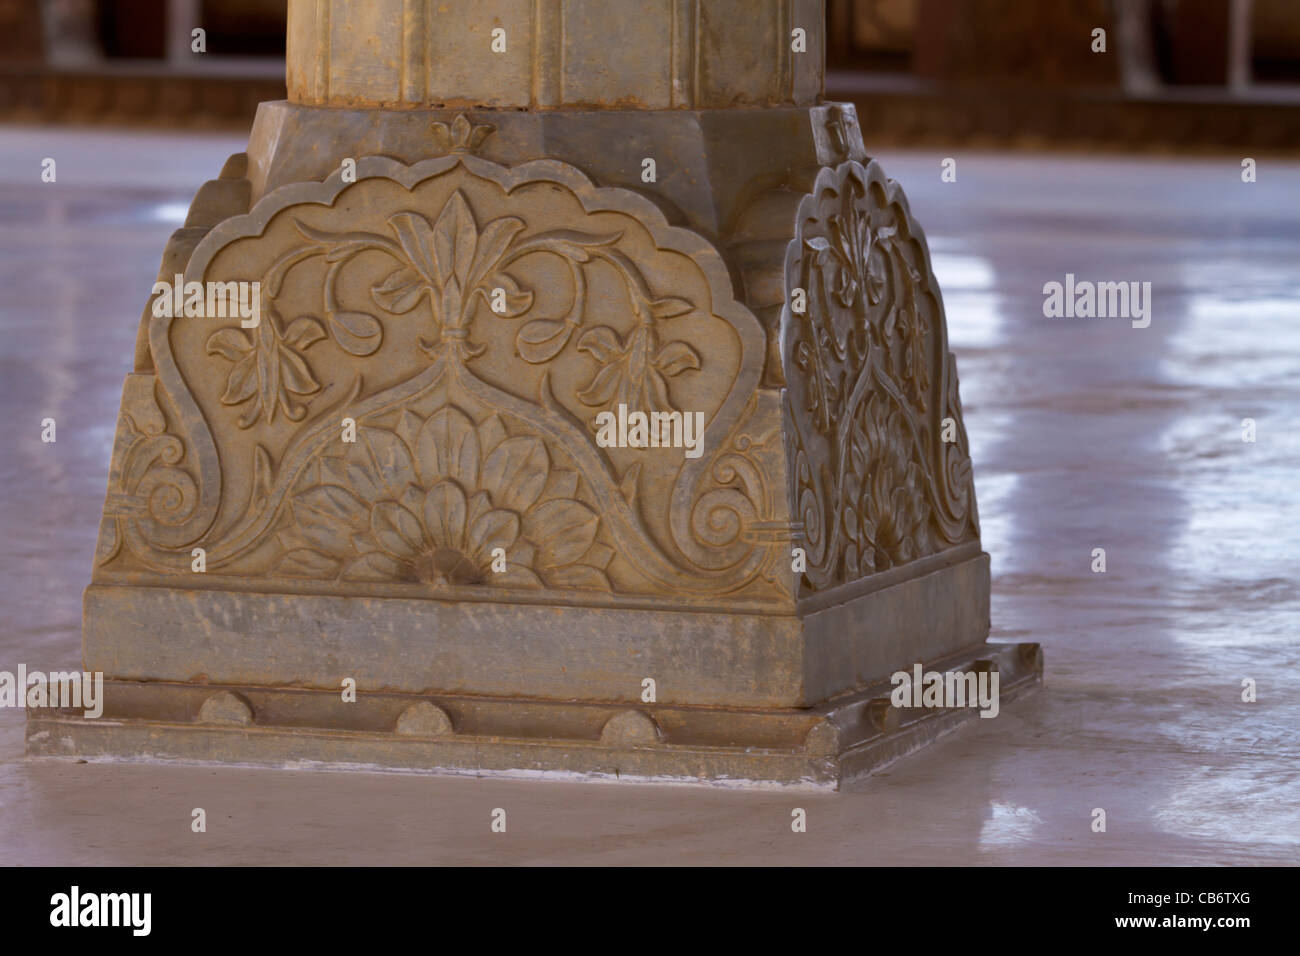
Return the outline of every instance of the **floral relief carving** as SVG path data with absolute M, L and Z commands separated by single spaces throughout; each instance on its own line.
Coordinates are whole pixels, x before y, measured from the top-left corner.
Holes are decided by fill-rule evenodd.
M 279 409 L 291 421 L 302 421 L 308 409 L 296 399 L 320 392 L 321 385 L 314 376 L 302 352 L 327 335 L 318 318 L 300 315 L 281 331 L 282 320 L 273 307 L 254 330 L 247 332 L 237 328 L 225 328 L 213 333 L 207 341 L 207 354 L 222 357 L 234 363 L 219 401 L 226 405 L 248 404 L 247 413 L 239 418 L 240 428 L 248 428 L 261 418 L 270 423 Z
M 318 476 L 304 482 L 290 499 L 292 524 L 280 537 L 286 550 L 279 569 L 289 575 L 407 583 L 611 589 L 604 572 L 613 551 L 596 541 L 598 513 L 577 498 L 579 479 L 573 471 L 554 468 L 545 443 L 532 435 L 508 436 L 500 416 L 494 414 L 477 423 L 456 406 L 446 405 L 424 420 L 406 411 L 395 430 L 363 425 L 346 455 L 322 457 Z M 492 570 L 493 558 L 504 559 L 504 570 Z
M 125 482 L 110 523 L 113 568 L 128 560 L 170 574 L 188 569 L 192 545 L 205 548 L 207 573 L 333 582 L 345 592 L 402 594 L 463 589 L 580 590 L 594 594 L 781 594 L 772 572 L 777 514 L 773 488 L 737 456 L 732 436 L 745 422 L 764 358 L 763 328 L 735 298 L 726 266 L 706 240 L 667 223 L 651 203 L 623 190 L 595 188 L 572 168 L 548 160 L 511 170 L 460 152 L 411 167 L 373 156 L 358 162 L 358 181 L 292 185 L 216 228 L 196 247 L 186 271 L 191 278 L 261 279 L 263 321 L 252 330 L 233 326 L 199 333 L 160 316 L 149 327 L 160 393 L 175 414 L 171 458 L 188 463 L 195 487 L 166 472 L 166 522 L 144 523 L 137 495 L 150 481 Z M 704 416 L 707 454 L 694 460 L 676 449 L 634 450 L 635 464 L 597 444 L 590 423 L 596 407 L 621 402 L 645 411 L 675 410 L 674 381 L 701 371 L 707 357 L 727 372 L 692 383 L 693 400 Z M 358 190 L 344 215 L 330 212 L 345 191 Z M 355 422 L 355 442 L 339 439 L 343 419 Z M 172 353 L 173 333 L 185 336 L 186 350 Z M 222 464 L 239 474 L 225 487 Z M 404 347 L 380 350 L 397 336 Z
M 517 217 L 502 217 L 488 222 L 480 231 L 463 193 L 455 191 L 432 224 L 419 212 L 403 210 L 387 218 L 393 237 L 370 233 L 330 233 L 297 223 L 298 231 L 309 241 L 312 252 L 293 250 L 288 255 L 325 255 L 331 263 L 326 286 L 327 315 L 338 312 L 336 284 L 344 266 L 361 253 L 370 250 L 387 253 L 399 266 L 370 291 L 377 306 L 394 315 L 407 315 L 427 300 L 431 315 L 430 336 L 420 341 L 421 347 L 432 352 L 446 339 L 466 343 L 460 346 L 469 357 L 481 353 L 481 348 L 466 342 L 477 301 L 487 302 L 494 288 L 504 291 L 504 318 L 521 316 L 532 305 L 533 293 L 522 290 L 505 270 L 511 260 L 525 253 L 511 244 L 526 225 Z M 556 241 L 560 254 L 569 253 L 580 241 Z M 365 316 L 379 326 L 380 320 L 369 314 Z
M 970 469 L 951 359 L 946 351 L 941 301 L 931 274 L 925 244 L 898 189 L 876 166 L 847 162 L 819 173 L 814 190 L 799 206 L 796 235 L 786 256 L 787 287 L 806 290 L 808 308 L 798 315 L 788 302 L 782 314 L 782 355 L 786 366 L 792 501 L 808 545 L 807 585 L 816 591 L 904 564 L 977 536 Z M 958 441 L 940 441 L 943 418 L 953 417 Z
M 234 405 L 251 401 L 251 411 L 238 421 L 246 429 L 261 417 L 271 423 L 278 407 L 293 422 L 307 414 L 301 399 L 322 389 L 301 351 L 329 335 L 342 350 L 359 357 L 374 353 L 383 341 L 383 323 L 377 315 L 340 308 L 337 286 L 344 267 L 363 252 L 378 251 L 390 256 L 398 266 L 369 290 L 376 305 L 391 316 L 406 316 L 427 302 L 431 335 L 420 340 L 420 347 L 434 354 L 450 341 L 468 359 L 484 350 L 469 339 L 476 309 L 482 303 L 503 320 L 517 318 L 530 311 L 535 297 L 506 270 L 521 258 L 539 253 L 556 256 L 569 266 L 573 287 L 572 303 L 564 316 L 535 318 L 523 325 L 515 339 L 521 358 L 538 365 L 559 355 L 583 321 L 586 308 L 585 264 L 598 260 L 609 263 L 623 279 L 637 325 L 624 337 L 605 324 L 588 329 L 576 346 L 598 362 L 592 378 L 578 393 L 582 402 L 594 407 L 620 403 L 645 411 L 674 410 L 666 379 L 702 367 L 698 351 L 682 340 L 659 344 L 658 322 L 691 313 L 696 306 L 678 297 L 654 298 L 636 265 L 625 255 L 608 247 L 620 237 L 558 230 L 520 239 L 526 223 L 515 215 L 492 219 L 480 229 L 463 193 L 455 191 L 432 223 L 417 211 L 403 210 L 387 218 L 392 236 L 366 232 L 331 233 L 295 221 L 296 230 L 307 241 L 283 253 L 263 279 L 273 301 L 290 269 L 317 256 L 329 262 L 324 287 L 325 326 L 315 316 L 301 316 L 284 328 L 274 307 L 251 337 L 234 328 L 220 329 L 208 339 L 208 352 L 234 362 L 221 402 Z
M 608 326 L 599 326 L 589 330 L 578 340 L 577 349 L 592 355 L 599 365 L 598 370 L 588 385 L 577 394 L 583 403 L 595 407 L 622 404 L 630 408 L 648 412 L 676 410 L 669 396 L 667 379 L 688 370 L 700 370 L 701 362 L 698 352 L 684 341 L 676 340 L 661 346 L 653 322 L 642 322 L 624 339 Z M 664 310 L 663 315 L 676 314 Z
M 459 113 L 450 124 L 442 121 L 434 121 L 431 126 L 435 141 L 443 152 L 451 153 L 464 152 L 474 153 L 496 129 L 495 125 L 472 122 L 464 113 Z

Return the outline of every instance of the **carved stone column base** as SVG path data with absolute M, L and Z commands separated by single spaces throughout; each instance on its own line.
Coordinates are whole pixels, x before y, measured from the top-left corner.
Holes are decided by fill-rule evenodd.
M 33 711 L 27 725 L 27 750 L 32 755 L 267 766 L 291 769 L 418 772 L 699 784 L 837 789 L 851 780 L 872 773 L 978 717 L 975 708 L 896 708 L 890 702 L 891 685 L 882 683 L 811 709 L 752 709 L 566 702 L 459 695 L 365 694 L 354 703 L 342 703 L 340 693 L 237 685 L 107 682 L 106 709 L 100 720 L 86 720 L 75 712 Z M 978 658 L 962 655 L 926 664 L 927 671 L 998 671 L 1002 705 L 1040 684 L 1043 658 L 1038 644 L 985 645 Z
M 83 633 L 84 666 L 108 679 L 103 720 L 31 716 L 30 752 L 472 772 L 559 772 L 653 779 L 833 785 L 902 754 L 975 713 L 974 709 L 891 712 L 885 680 L 919 661 L 966 668 L 993 655 L 1006 662 L 1002 696 L 1037 680 L 1037 654 L 989 646 L 989 582 L 953 359 L 924 235 L 898 186 L 867 156 L 853 108 L 842 103 L 750 109 L 374 110 L 270 102 L 261 107 L 248 148 L 199 190 L 185 224 L 168 242 L 124 390 Z M 661 422 L 664 439 L 613 433 L 612 420 L 630 413 Z M 216 289 L 256 294 L 258 318 L 217 307 Z

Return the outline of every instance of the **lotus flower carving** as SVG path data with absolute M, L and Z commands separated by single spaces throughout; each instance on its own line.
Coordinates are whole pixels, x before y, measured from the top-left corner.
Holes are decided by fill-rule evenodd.
M 292 496 L 293 527 L 280 538 L 286 549 L 279 568 L 292 575 L 362 581 L 530 588 L 579 588 L 609 590 L 605 569 L 614 553 L 596 539 L 601 518 L 589 505 L 578 499 L 579 477 L 575 472 L 554 467 L 544 441 L 532 435 L 510 436 L 496 413 L 477 423 L 457 407 L 447 404 L 426 419 L 407 411 L 394 429 L 362 425 L 344 457 L 323 457 L 318 474 Z

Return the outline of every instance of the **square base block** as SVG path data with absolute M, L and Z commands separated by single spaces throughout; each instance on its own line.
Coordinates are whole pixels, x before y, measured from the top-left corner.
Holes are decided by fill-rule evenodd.
M 874 590 L 836 589 L 800 606 L 801 615 L 711 610 L 663 610 L 646 607 L 542 606 L 518 603 L 448 601 L 92 585 L 85 594 L 85 668 L 114 680 L 303 688 L 335 691 L 350 677 L 360 691 L 639 703 L 647 677 L 654 681 L 659 704 L 756 708 L 807 707 L 866 687 L 915 660 L 934 660 L 983 643 L 989 631 L 988 556 L 955 550 L 929 559 L 928 572 L 897 581 L 888 572 L 868 579 Z

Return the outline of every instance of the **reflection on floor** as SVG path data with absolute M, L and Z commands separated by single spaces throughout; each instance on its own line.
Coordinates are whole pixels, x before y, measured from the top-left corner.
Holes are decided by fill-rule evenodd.
M 939 181 L 941 153 L 882 156 L 886 171 L 903 183 L 929 236 L 945 297 L 973 452 L 984 542 L 994 561 L 994 637 L 1044 643 L 1046 688 L 841 795 L 27 761 L 22 756 L 22 711 L 0 709 L 0 863 L 943 863 L 1122 864 L 1300 862 L 1300 667 L 1296 465 L 1300 458 L 1300 269 L 1300 164 L 1262 163 L 1257 184 L 1241 183 L 1240 161 L 1096 160 L 957 154 L 957 182 Z M 0 132 L 0 383 L 4 404 L 0 466 L 0 669 L 75 667 L 79 659 L 79 595 L 87 582 L 122 376 L 128 371 L 138 319 L 167 234 L 178 225 L 193 190 L 244 144 L 235 138 L 7 130 Z M 1155 303 L 1150 328 L 1134 329 L 1126 319 L 1044 319 L 1042 286 L 1072 273 L 1081 281 L 1151 281 Z M 508 809 L 508 836 L 490 834 L 490 812 Z M 790 809 L 808 809 L 808 833 L 790 833 Z M 208 833 L 190 833 L 191 808 L 207 809 Z M 58 159 L 58 182 L 40 183 L 40 160 Z M 57 443 L 41 444 L 39 422 L 57 419 Z M 1258 703 L 1241 703 L 1242 679 L 1258 682 Z M 1093 548 L 1106 549 L 1107 573 L 1091 573 Z M 1107 833 L 1090 830 L 1096 807 L 1107 810 Z M 1242 419 L 1256 420 L 1257 442 L 1242 442 Z

